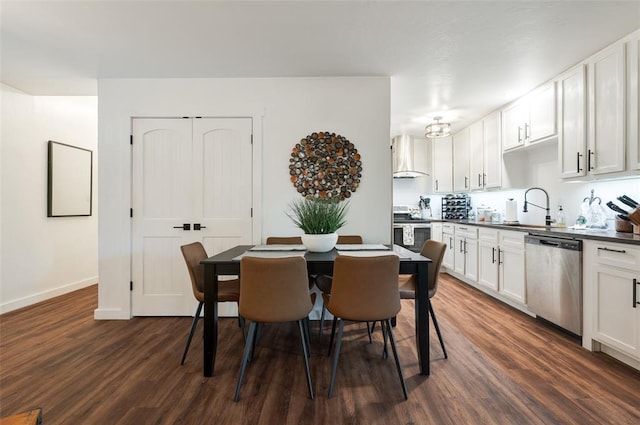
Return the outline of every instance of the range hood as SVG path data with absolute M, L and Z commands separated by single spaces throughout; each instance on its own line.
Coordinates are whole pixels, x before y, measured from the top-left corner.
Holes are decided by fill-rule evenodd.
M 393 138 L 392 141 L 393 163 L 393 178 L 409 178 L 422 177 L 427 175 L 425 172 L 417 171 L 414 167 L 414 144 L 413 137 L 406 135 L 401 135 Z

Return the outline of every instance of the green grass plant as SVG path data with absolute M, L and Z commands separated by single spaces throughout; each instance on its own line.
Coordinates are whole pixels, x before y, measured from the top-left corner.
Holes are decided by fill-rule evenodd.
M 348 202 L 335 199 L 309 198 L 299 198 L 289 204 L 289 211 L 287 215 L 294 223 L 298 227 L 306 234 L 327 234 L 334 233 L 346 223 L 346 214 L 348 210 Z

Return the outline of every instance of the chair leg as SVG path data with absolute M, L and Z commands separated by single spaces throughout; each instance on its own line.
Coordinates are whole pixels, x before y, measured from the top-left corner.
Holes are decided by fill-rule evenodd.
M 245 322 L 244 318 L 240 315 L 238 313 L 238 318 L 239 326 L 241 329 L 243 341 L 243 344 L 246 344 L 245 326 Z
M 321 314 L 320 318 L 319 337 L 322 338 L 323 328 L 326 309 L 324 302 L 323 302 Z
M 336 372 L 341 349 L 343 334 L 344 324 L 344 320 L 340 320 L 340 324 L 339 328 L 337 346 L 334 354 L 334 358 L 333 363 L 332 372 L 330 380 L 330 384 L 328 394 L 328 398 L 332 397 L 335 380 Z M 334 324 L 335 326 L 335 321 Z
M 307 323 L 303 325 L 303 320 L 298 320 L 298 326 L 300 334 L 302 348 L 308 387 L 310 399 L 314 400 L 314 393 L 311 378 L 309 364 L 309 352 L 307 348 L 308 342 L 308 330 L 306 327 Z
M 247 344 L 246 342 L 242 360 L 241 367 L 238 380 L 234 397 L 234 402 L 238 402 L 240 394 L 240 390 L 244 375 L 247 363 L 250 355 L 252 351 L 253 343 L 255 336 L 256 322 L 250 322 L 248 337 Z
M 197 325 L 203 305 L 203 302 L 200 302 L 196 310 L 186 345 L 182 358 L 181 363 L 181 365 L 184 365 L 185 360 L 188 353 L 191 341 L 194 333 L 196 329 Z
M 329 345 L 328 352 L 328 356 L 330 357 L 331 355 L 332 347 L 335 333 L 337 321 L 338 321 L 338 318 L 334 316 L 333 322 L 332 324 L 332 328 Z
M 370 327 L 369 323 L 371 322 L 366 322 L 367 329 L 369 341 L 369 344 L 372 344 L 372 334 L 375 324 L 375 320 Z
M 310 326 L 308 317 L 302 319 L 303 324 L 304 338 L 304 340 L 306 349 L 307 357 L 310 357 L 311 350 L 310 339 Z
M 428 308 L 429 306 L 429 312 L 433 321 L 437 334 L 440 343 L 446 360 L 448 357 L 443 340 L 439 326 L 432 306 L 432 304 L 429 300 Z
M 389 358 L 388 357 L 388 349 L 387 347 L 388 333 L 389 332 L 385 331 L 385 327 L 383 326 L 382 325 L 383 322 L 381 322 L 382 331 L 383 335 L 383 359 Z
M 405 400 L 408 400 L 408 395 L 406 385 L 403 374 L 401 364 L 400 366 L 399 358 L 396 347 L 394 336 L 393 337 L 392 327 L 390 319 L 387 319 L 386 322 L 387 333 L 388 333 L 392 348 L 395 359 L 397 369 L 402 388 Z M 384 327 L 384 323 L 382 326 Z

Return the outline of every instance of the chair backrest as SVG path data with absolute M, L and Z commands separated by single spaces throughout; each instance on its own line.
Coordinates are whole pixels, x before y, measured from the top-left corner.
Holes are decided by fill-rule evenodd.
M 240 291 L 239 312 L 241 316 L 248 320 L 259 322 L 283 322 L 299 320 L 307 316 L 313 308 L 308 287 L 307 265 L 304 257 L 265 258 L 245 256 L 241 259 L 240 270 Z
M 194 297 L 199 300 L 202 300 L 204 296 L 204 266 L 200 262 L 208 257 L 206 251 L 200 242 L 196 242 L 181 246 L 181 250 L 187 266 L 191 280 Z
M 395 316 L 400 310 L 400 298 L 398 285 L 399 267 L 399 257 L 395 255 L 384 255 L 372 257 L 340 256 L 335 258 L 333 273 L 333 279 L 330 298 L 327 307 L 331 313 L 346 320 L 365 321 L 383 320 Z
M 358 235 L 339 235 L 338 237 L 337 244 L 362 244 L 363 240 L 362 236 Z
M 271 237 L 267 237 L 266 242 L 267 245 L 279 244 L 294 245 L 299 245 L 303 243 L 301 237 L 299 236 L 285 237 L 269 236 Z
M 429 278 L 429 296 L 433 297 L 437 290 L 439 276 L 441 267 L 447 246 L 445 243 L 430 239 L 425 242 L 421 250 L 421 255 L 431 259 L 432 263 L 429 267 L 428 280 Z

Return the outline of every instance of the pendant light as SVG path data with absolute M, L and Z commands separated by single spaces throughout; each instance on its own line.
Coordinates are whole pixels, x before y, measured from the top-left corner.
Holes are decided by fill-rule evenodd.
M 425 138 L 433 138 L 446 137 L 450 135 L 451 131 L 451 127 L 450 123 L 442 123 L 439 121 L 443 118 L 438 116 L 439 117 L 434 117 L 435 123 L 430 124 L 425 127 Z

